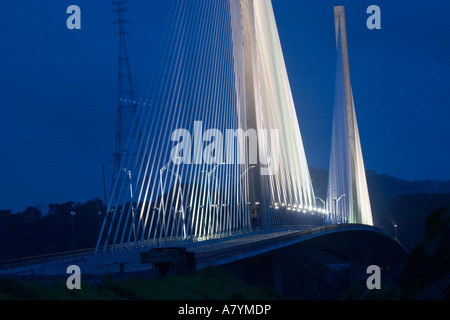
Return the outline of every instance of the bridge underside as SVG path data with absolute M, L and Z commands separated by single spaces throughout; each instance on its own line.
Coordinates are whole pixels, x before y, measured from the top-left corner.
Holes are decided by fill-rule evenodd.
M 244 237 L 222 241 L 216 244 L 205 244 L 192 249 L 196 253 L 198 267 L 203 267 L 227 263 L 240 260 L 294 246 L 300 246 L 309 247 L 325 251 L 344 260 L 348 261 L 356 257 L 364 257 L 367 261 L 382 267 L 394 266 L 404 262 L 408 254 L 407 249 L 398 241 L 377 228 L 365 225 L 351 224 L 340 224 L 302 229 L 276 229 L 271 231 L 252 234 Z
M 334 299 L 345 298 L 344 294 L 351 287 L 360 291 L 350 291 L 357 295 L 351 298 L 362 298 L 366 289 L 365 284 L 370 274 L 366 273 L 368 266 L 375 265 L 381 268 L 380 280 L 382 289 L 389 290 L 394 285 L 399 286 L 404 264 L 408 256 L 407 250 L 396 240 L 375 228 L 368 228 L 364 225 L 335 225 L 321 227 L 300 231 L 291 231 L 279 236 L 277 241 L 273 240 L 273 245 L 267 244 L 266 250 L 253 250 L 254 256 L 249 252 L 247 257 L 241 256 L 237 259 L 223 264 L 234 274 L 249 284 L 274 288 L 278 293 L 299 298 L 312 299 Z

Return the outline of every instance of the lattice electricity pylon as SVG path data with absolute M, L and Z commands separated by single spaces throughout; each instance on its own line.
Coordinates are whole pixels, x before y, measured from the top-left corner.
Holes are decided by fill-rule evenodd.
M 114 34 L 119 36 L 118 74 L 118 94 L 117 107 L 116 126 L 115 149 L 109 174 L 112 174 L 112 179 L 107 183 L 104 176 L 105 201 L 109 201 L 105 198 L 118 197 L 117 193 L 112 193 L 115 180 L 122 169 L 122 162 L 124 155 L 127 151 L 127 144 L 131 134 L 133 122 L 136 116 L 137 108 L 133 83 L 127 47 L 126 35 L 130 33 L 126 31 L 125 24 L 130 21 L 125 19 L 123 14 L 129 10 L 124 7 L 127 2 L 126 0 L 111 2 L 117 7 L 112 11 L 117 13 L 117 20 L 112 23 L 118 24 L 118 31 Z M 104 172 L 106 163 L 103 167 L 104 175 L 108 173 Z M 120 177 L 126 178 L 119 174 Z
M 328 185 L 327 198 L 327 203 L 329 214 L 327 222 L 331 224 L 338 223 L 359 223 L 372 225 L 372 215 L 360 140 L 350 77 L 346 28 L 344 6 L 334 6 L 337 56 L 337 65 L 333 125 Z
M 164 59 L 153 83 L 139 106 L 121 166 L 133 174 L 127 182 L 122 171 L 118 173 L 113 190 L 118 196 L 109 203 L 109 209 L 99 236 L 96 252 L 135 247 L 158 247 L 228 236 L 239 233 L 278 226 L 305 224 L 306 218 L 315 217 L 317 221 L 322 221 L 321 210 L 317 209 L 300 131 L 272 6 L 270 1 L 242 0 L 208 0 L 188 1 L 177 1 L 172 14 L 171 33 L 161 55 Z M 124 234 L 128 234 L 130 241 L 123 242 Z

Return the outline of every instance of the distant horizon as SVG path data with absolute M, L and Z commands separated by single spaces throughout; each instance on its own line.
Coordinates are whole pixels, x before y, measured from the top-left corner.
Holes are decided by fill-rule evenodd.
M 42 214 L 48 214 L 48 208 L 50 204 L 57 204 L 55 205 L 63 204 L 69 202 L 73 202 L 77 204 L 79 203 L 81 204 L 98 199 L 104 202 L 104 194 L 99 196 L 94 196 L 90 198 L 84 200 L 76 199 L 70 199 L 58 201 L 42 202 L 38 202 L 37 204 L 25 205 L 20 210 L 18 205 L 16 208 L 4 208 L 0 207 L 0 210 L 4 210 L 6 211 L 11 210 L 11 213 L 15 214 L 18 213 L 23 212 L 29 207 L 34 207 L 38 208 L 44 206 L 45 208 L 45 213 L 41 211 Z M 387 176 L 405 182 L 415 183 L 416 182 L 428 182 L 426 181 L 444 183 L 450 182 L 450 180 L 429 179 L 419 180 L 410 180 L 404 179 L 385 173 L 379 173 L 370 169 L 366 169 L 366 176 L 368 172 L 374 172 L 378 176 Z M 319 171 L 324 171 L 328 172 L 328 169 L 320 168 L 312 167 L 314 166 L 309 166 L 310 170 L 313 169 Z M 107 202 L 105 205 L 108 206 Z

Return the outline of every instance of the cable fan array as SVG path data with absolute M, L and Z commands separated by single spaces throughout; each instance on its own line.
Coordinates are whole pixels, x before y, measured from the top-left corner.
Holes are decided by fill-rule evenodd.
M 272 6 L 270 1 L 236 0 L 175 1 L 158 71 L 140 101 L 127 146 L 108 203 L 108 210 L 99 235 L 96 252 L 128 248 L 169 246 L 175 243 L 197 241 L 248 232 L 255 229 L 252 219 L 255 213 L 261 214 L 268 222 L 268 227 L 301 224 L 305 216 L 325 212 L 316 208 L 311 181 Z M 249 47 L 253 50 L 251 74 L 253 86 L 249 86 L 245 52 Z M 242 22 L 242 3 L 252 9 L 250 24 Z M 250 43 L 245 44 L 244 35 L 249 26 L 254 31 Z M 261 188 L 260 199 L 250 197 L 252 189 Z M 246 99 L 250 93 L 254 95 L 254 105 L 250 106 Z M 249 116 L 256 119 L 254 128 L 249 126 Z M 254 174 L 259 176 L 258 180 L 249 179 Z

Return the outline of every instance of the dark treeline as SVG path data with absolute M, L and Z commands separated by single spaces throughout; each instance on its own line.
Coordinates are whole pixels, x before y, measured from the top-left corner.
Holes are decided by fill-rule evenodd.
M 100 225 L 103 220 L 105 209 L 103 202 L 99 199 L 95 199 L 82 204 L 70 201 L 62 204 L 50 204 L 48 214 L 44 214 L 36 207 L 28 207 L 23 212 L 13 213 L 9 210 L 0 210 L 0 261 L 32 256 L 70 251 L 74 249 L 83 249 L 95 247 L 98 236 Z M 71 214 L 73 211 L 75 215 Z

